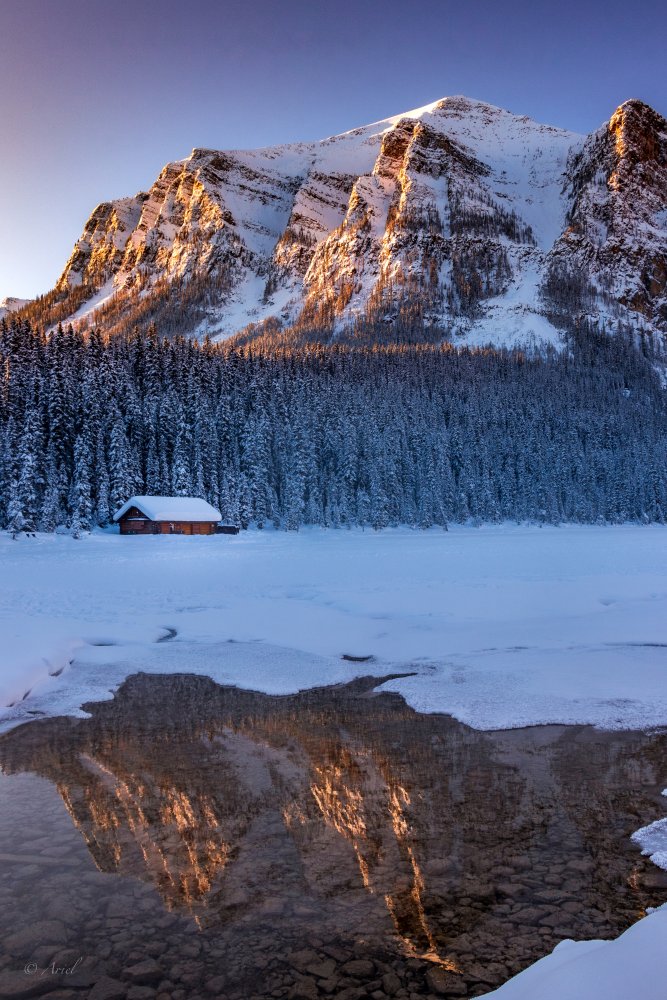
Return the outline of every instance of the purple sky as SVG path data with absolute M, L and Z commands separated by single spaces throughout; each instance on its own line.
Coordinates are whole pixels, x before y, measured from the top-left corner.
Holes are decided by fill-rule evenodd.
M 0 0 L 0 295 L 32 296 L 53 286 L 88 215 L 98 202 L 148 188 L 165 162 L 187 156 L 193 146 L 236 148 L 326 136 L 417 107 L 447 95 L 462 93 L 574 131 L 590 131 L 604 121 L 625 98 L 640 97 L 667 116 L 667 4 L 653 0 L 547 0 L 382 0 Z

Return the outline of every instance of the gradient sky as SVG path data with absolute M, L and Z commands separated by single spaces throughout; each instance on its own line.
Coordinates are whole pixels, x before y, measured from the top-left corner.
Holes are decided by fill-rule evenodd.
M 426 104 L 444 96 L 462 93 L 574 131 L 589 131 L 602 123 L 625 98 L 639 97 L 667 116 L 667 4 L 662 0 L 557 0 L 458 0 L 324 0 L 0 0 L 0 295 L 34 296 L 53 286 L 89 214 L 98 202 L 147 189 L 167 161 L 187 156 L 193 146 L 236 148 L 323 137 Z

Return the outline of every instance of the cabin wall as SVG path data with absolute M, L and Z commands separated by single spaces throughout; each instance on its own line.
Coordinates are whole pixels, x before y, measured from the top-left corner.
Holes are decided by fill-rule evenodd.
M 125 516 L 119 520 L 120 534 L 153 534 L 153 522 L 146 519 L 139 519 L 135 517 Z
M 214 523 L 210 522 L 156 522 L 159 526 L 159 533 L 166 534 L 183 534 L 187 535 L 200 534 L 210 535 L 214 533 L 215 527 Z
M 215 524 L 211 522 L 181 522 L 177 521 L 171 522 L 154 522 L 148 519 L 142 519 L 132 515 L 130 512 L 119 521 L 121 535 L 130 535 L 173 534 L 196 535 L 211 535 L 215 533 Z

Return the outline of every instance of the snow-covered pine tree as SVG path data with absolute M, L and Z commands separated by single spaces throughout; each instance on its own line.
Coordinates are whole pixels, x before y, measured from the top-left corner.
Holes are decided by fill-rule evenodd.
M 569 351 L 561 353 L 469 349 L 428 343 L 378 346 L 382 338 L 366 318 L 363 336 L 376 340 L 331 344 L 204 345 L 135 334 L 109 340 L 57 328 L 48 338 L 23 323 L 0 323 L 0 524 L 51 530 L 74 516 L 102 524 L 134 492 L 198 494 L 221 506 L 225 517 L 246 526 L 252 523 L 353 525 L 446 525 L 448 521 L 515 519 L 536 521 L 665 520 L 667 504 L 667 407 L 649 344 L 639 350 L 627 330 L 611 335 L 590 329 L 573 331 Z M 400 328 L 409 331 L 408 313 L 403 312 Z
M 10 487 L 7 508 L 7 528 L 13 539 L 17 539 L 20 534 L 25 530 L 25 520 L 20 501 L 20 495 L 18 482 L 13 480 Z
M 82 433 L 75 439 L 74 454 L 74 470 L 72 488 L 72 524 L 76 524 L 78 531 L 89 530 L 92 524 L 93 508 L 91 484 L 91 453 L 86 433 Z

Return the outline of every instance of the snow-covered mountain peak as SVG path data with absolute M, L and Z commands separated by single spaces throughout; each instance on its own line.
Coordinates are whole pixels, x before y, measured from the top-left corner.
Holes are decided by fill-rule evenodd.
M 8 296 L 0 300 L 0 320 L 10 313 L 17 311 L 24 307 L 30 300 L 9 296 Z
M 335 336 L 379 326 L 382 337 L 430 336 L 474 343 L 562 342 L 561 326 L 576 319 L 633 325 L 660 335 L 667 329 L 667 130 L 663 117 L 635 98 L 620 106 L 607 124 L 587 137 L 540 123 L 479 100 L 457 95 L 318 141 L 247 150 L 194 149 L 187 158 L 166 165 L 148 192 L 98 206 L 90 217 L 57 286 L 59 319 L 68 308 L 73 319 L 94 322 L 112 332 L 133 323 L 154 322 L 165 331 L 223 337 L 264 321 Z

